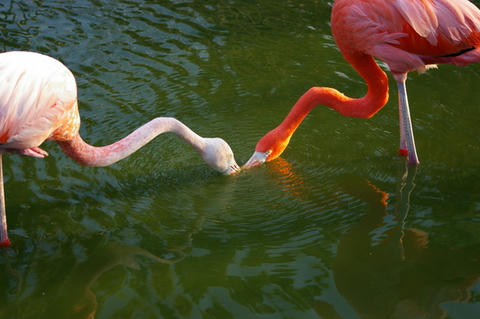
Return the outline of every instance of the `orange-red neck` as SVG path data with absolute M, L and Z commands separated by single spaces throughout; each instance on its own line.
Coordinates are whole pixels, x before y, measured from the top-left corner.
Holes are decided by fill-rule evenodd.
M 371 56 L 363 55 L 352 55 L 346 57 L 365 81 L 368 87 L 367 93 L 364 97 L 356 99 L 348 97 L 334 89 L 325 87 L 314 87 L 309 90 L 299 99 L 281 125 L 286 129 L 293 132 L 312 109 L 318 105 L 323 105 L 333 109 L 345 116 L 366 118 L 370 118 L 381 108 L 385 105 L 388 99 L 388 77 L 379 67 Z
M 368 87 L 368 92 L 364 97 L 356 99 L 348 97 L 333 88 L 321 87 L 313 87 L 303 94 L 280 125 L 261 139 L 257 145 L 256 151 L 263 152 L 270 149 L 272 153 L 268 159 L 271 160 L 280 155 L 287 145 L 290 138 L 306 116 L 316 105 L 323 105 L 333 109 L 345 116 L 366 118 L 370 118 L 381 108 L 385 105 L 388 99 L 388 77 L 379 67 L 371 56 L 360 54 L 345 55 L 345 57 L 353 66 L 365 81 Z

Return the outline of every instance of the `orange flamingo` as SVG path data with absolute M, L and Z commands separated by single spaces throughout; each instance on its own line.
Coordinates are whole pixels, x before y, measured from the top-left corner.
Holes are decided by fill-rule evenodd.
M 408 72 L 415 70 L 422 72 L 441 63 L 464 65 L 480 61 L 480 10 L 474 5 L 466 0 L 335 0 L 331 16 L 331 27 L 336 43 L 346 60 L 350 63 L 366 82 L 368 90 L 365 96 L 357 99 L 348 97 L 333 88 L 323 87 L 312 87 L 298 100 L 282 123 L 259 140 L 254 153 L 244 167 L 252 167 L 277 158 L 287 146 L 291 137 L 306 115 L 317 105 L 325 105 L 345 116 L 365 118 L 370 118 L 384 106 L 388 99 L 388 77 L 375 62 L 374 57 L 381 59 L 387 64 L 397 84 L 399 101 L 400 155 L 408 156 L 409 164 L 419 164 L 415 145 L 405 84 Z
M 0 217 L 0 246 L 9 246 L 10 241 L 8 237 L 1 161 L 3 153 L 13 153 L 41 158 L 49 154 L 38 146 L 46 140 L 55 140 L 66 154 L 81 164 L 89 166 L 108 166 L 128 156 L 160 134 L 170 132 L 176 134 L 197 150 L 206 162 L 212 168 L 225 174 L 232 174 L 239 171 L 232 150 L 224 140 L 219 138 L 203 138 L 195 133 L 185 125 L 174 118 L 156 118 L 140 127 L 124 138 L 108 146 L 98 147 L 92 146 L 83 141 L 79 134 L 80 120 L 77 103 L 77 89 L 74 77 L 68 68 L 55 59 L 38 53 L 16 52 L 0 53 Z

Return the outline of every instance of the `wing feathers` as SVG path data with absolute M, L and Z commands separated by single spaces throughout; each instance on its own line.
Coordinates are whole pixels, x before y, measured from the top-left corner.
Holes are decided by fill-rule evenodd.
M 467 0 L 397 0 L 393 3 L 401 15 L 415 31 L 419 35 L 427 40 L 431 45 L 436 46 L 440 36 L 455 45 L 468 40 L 471 34 L 477 32 L 480 25 L 480 12 L 477 7 Z
M 9 52 L 0 54 L 0 105 L 0 143 L 5 144 L 4 147 L 25 148 L 37 146 L 50 136 L 54 130 L 61 126 L 61 121 L 65 113 L 74 105 L 76 106 L 76 85 L 73 75 L 63 64 L 52 58 L 40 54 L 28 52 Z

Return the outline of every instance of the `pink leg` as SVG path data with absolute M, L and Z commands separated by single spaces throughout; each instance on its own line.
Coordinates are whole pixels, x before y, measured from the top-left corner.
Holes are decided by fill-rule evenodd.
M 6 216 L 5 205 L 4 191 L 3 182 L 2 156 L 0 153 L 0 247 L 9 247 L 10 245 L 10 241 L 8 237 Z
M 403 156 L 408 156 L 409 164 L 417 165 L 419 162 L 416 150 L 411 120 L 405 82 L 406 78 L 406 74 L 403 79 L 397 81 L 399 101 L 399 114 L 400 136 L 400 145 L 399 154 Z

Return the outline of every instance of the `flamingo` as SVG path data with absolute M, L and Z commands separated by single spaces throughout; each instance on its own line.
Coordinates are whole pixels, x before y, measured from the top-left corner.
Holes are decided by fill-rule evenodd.
M 200 153 L 205 162 L 214 169 L 227 175 L 237 173 L 239 169 L 230 146 L 222 138 L 202 138 L 177 119 L 170 117 L 158 117 L 148 122 L 120 140 L 110 145 L 99 147 L 92 146 L 83 141 L 79 134 L 80 120 L 78 109 L 76 84 L 74 76 L 68 68 L 56 59 L 39 53 L 16 51 L 0 53 L 0 218 L 0 246 L 9 246 L 10 242 L 7 232 L 7 227 L 1 158 L 4 153 L 13 153 L 40 158 L 46 157 L 48 153 L 39 147 L 45 140 L 53 140 L 57 142 L 64 153 L 82 165 L 91 166 L 108 166 L 128 156 L 139 149 L 158 135 L 167 132 L 172 132 L 184 140 Z
M 414 139 L 406 88 L 405 84 L 408 72 L 415 70 L 422 72 L 439 64 L 446 63 L 465 65 L 480 61 L 480 10 L 467 0 L 334 0 L 331 16 L 331 29 L 337 45 L 346 60 L 351 64 L 364 80 L 368 88 L 366 95 L 360 98 L 351 98 L 332 88 L 326 87 L 313 87 L 303 94 L 280 124 L 260 139 L 256 145 L 255 152 L 243 167 L 252 167 L 277 158 L 286 148 L 292 135 L 310 111 L 317 105 L 324 105 L 345 116 L 364 118 L 369 118 L 376 114 L 388 101 L 388 77 L 375 61 L 374 56 L 384 61 L 392 74 L 398 88 L 400 140 L 399 155 L 408 156 L 408 164 L 419 165 Z

